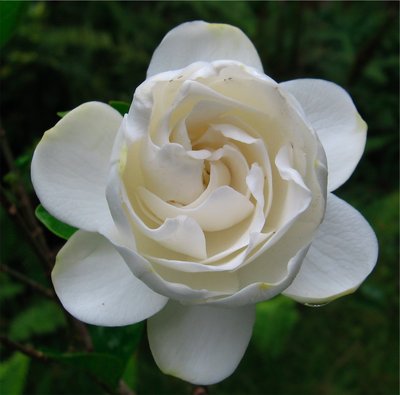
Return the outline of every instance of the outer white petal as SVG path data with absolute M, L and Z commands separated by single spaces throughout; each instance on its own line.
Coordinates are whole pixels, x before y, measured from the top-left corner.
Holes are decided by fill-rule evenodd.
M 186 303 L 197 303 L 206 299 L 218 296 L 229 294 L 238 287 L 238 282 L 235 273 L 224 273 L 220 274 L 212 273 L 201 273 L 197 276 L 193 276 L 193 273 L 187 273 L 179 271 L 175 272 L 154 263 L 150 264 L 148 260 L 134 251 L 118 243 L 113 243 L 123 257 L 125 261 L 135 275 L 146 284 L 157 292 L 170 298 L 183 301 Z M 205 283 L 209 289 L 204 288 Z
M 219 60 L 232 60 L 239 61 L 249 66 L 251 66 L 263 72 L 261 61 L 254 46 L 245 34 L 239 28 L 225 24 L 212 24 L 201 21 L 190 22 L 184 23 L 171 30 L 164 38 L 153 54 L 147 73 L 147 78 L 162 72 L 184 68 L 192 63 L 200 61 L 209 62 Z
M 186 307 L 171 301 L 160 313 L 148 320 L 148 334 L 150 347 L 156 362 L 162 371 L 185 380 L 194 384 L 201 384 L 205 385 L 217 383 L 230 375 L 237 367 L 248 345 L 252 332 L 255 316 L 255 305 L 249 306 L 243 308 L 227 309 L 205 306 Z
M 374 267 L 377 259 L 378 247 L 376 236 L 367 222 L 360 213 L 348 204 L 331 193 L 328 197 L 326 214 L 324 220 L 320 226 L 297 276 L 291 285 L 285 290 L 284 294 L 300 302 L 314 304 L 325 303 L 344 295 L 354 292 L 370 273 Z
M 333 191 L 343 184 L 350 177 L 358 163 L 363 153 L 366 141 L 366 135 L 367 125 L 360 116 L 352 100 L 346 91 L 339 86 L 331 82 L 317 79 L 300 79 L 281 83 L 280 86 L 294 95 L 301 105 L 306 116 L 317 133 L 326 153 L 328 165 L 328 190 Z
M 90 231 L 96 231 L 108 227 L 113 223 L 106 200 L 105 191 L 112 146 L 122 119 L 121 115 L 111 107 L 105 104 L 97 102 L 90 102 L 81 105 L 70 112 L 56 124 L 53 128 L 46 132 L 36 149 L 33 157 L 31 169 L 34 188 L 43 206 L 53 215 L 62 221 L 79 228 Z
M 260 281 L 252 282 L 235 293 L 229 296 L 219 298 L 211 299 L 207 302 L 211 304 L 229 307 L 235 307 L 253 304 L 270 299 L 282 292 L 292 281 L 296 275 L 308 249 L 308 245 L 306 247 L 299 251 L 294 257 L 290 259 L 287 265 L 287 271 L 283 274 L 276 262 L 270 262 L 262 255 L 248 265 L 250 265 L 258 261 L 257 264 L 261 263 L 264 268 Z M 246 281 L 246 274 L 240 276 L 243 283 Z
M 166 303 L 168 299 L 152 291 L 132 274 L 123 259 L 108 240 L 96 233 L 78 231 L 72 236 L 59 253 L 52 274 L 52 280 L 57 294 L 66 310 L 80 320 L 94 325 L 111 326 L 118 326 L 132 324 L 146 319 L 159 311 Z

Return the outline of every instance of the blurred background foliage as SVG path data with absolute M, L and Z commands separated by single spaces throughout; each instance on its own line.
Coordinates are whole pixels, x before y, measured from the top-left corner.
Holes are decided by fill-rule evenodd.
M 160 373 L 152 359 L 142 325 L 119 328 L 101 328 L 81 325 L 66 314 L 54 299 L 47 265 L 64 241 L 38 226 L 29 213 L 31 209 L 23 197 L 30 197 L 33 207 L 37 205 L 30 181 L 29 170 L 33 149 L 43 133 L 58 121 L 57 112 L 69 110 L 85 101 L 131 100 L 134 90 L 143 80 L 153 51 L 166 32 L 181 22 L 198 19 L 235 25 L 241 28 L 253 41 L 262 59 L 266 73 L 278 81 L 302 77 L 324 78 L 340 84 L 350 92 L 369 128 L 366 152 L 353 176 L 337 193 L 362 212 L 376 231 L 381 246 L 377 268 L 356 293 L 321 308 L 308 308 L 281 297 L 258 305 L 256 328 L 248 350 L 236 373 L 225 381 L 209 388 L 210 394 L 331 395 L 390 395 L 398 393 L 398 220 L 399 30 L 399 2 L 393 2 L 113 2 L 2 2 L 0 31 L 1 59 L 1 141 L 11 149 L 2 151 L 2 177 L 0 302 L 2 319 L 0 324 L 1 336 L 0 393 L 6 395 L 35 394 L 100 394 L 135 390 L 136 394 L 190 394 L 189 384 Z M 38 234 L 44 235 L 50 253 L 45 257 L 32 247 L 32 239 L 37 240 Z M 19 221 L 22 212 L 31 223 L 26 233 Z M 19 272 L 35 283 L 34 287 L 17 276 Z M 14 166 L 9 166 L 12 153 Z

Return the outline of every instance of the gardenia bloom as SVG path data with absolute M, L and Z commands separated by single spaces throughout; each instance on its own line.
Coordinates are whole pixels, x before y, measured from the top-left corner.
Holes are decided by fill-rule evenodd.
M 322 304 L 354 291 L 373 269 L 378 254 L 375 234 L 359 212 L 331 193 L 350 177 L 364 150 L 367 128 L 348 94 L 335 84 L 323 80 L 303 79 L 279 83 L 265 75 L 257 51 L 243 32 L 233 26 L 196 21 L 180 25 L 167 34 L 153 55 L 145 81 L 137 88 L 128 114 L 123 117 L 108 105 L 97 102 L 86 103 L 71 111 L 44 135 L 34 154 L 32 165 L 32 178 L 35 190 L 43 206 L 58 219 L 79 229 L 59 252 L 52 275 L 55 290 L 66 310 L 82 321 L 96 325 L 115 326 L 132 324 L 146 319 L 150 347 L 156 362 L 162 371 L 196 384 L 214 384 L 232 373 L 241 359 L 249 342 L 255 317 L 255 303 L 269 299 L 281 293 L 302 303 Z

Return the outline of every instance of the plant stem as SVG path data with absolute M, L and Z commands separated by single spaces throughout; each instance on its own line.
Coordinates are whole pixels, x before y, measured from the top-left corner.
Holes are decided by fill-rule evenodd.
M 36 218 L 27 192 L 22 181 L 18 168 L 16 167 L 14 158 L 4 130 L 0 125 L 0 143 L 4 158 L 10 171 L 14 173 L 17 179 L 14 187 L 17 200 L 20 204 L 19 208 L 12 201 L 10 205 L 15 207 L 14 211 L 17 212 L 20 207 L 21 211 L 19 216 L 24 224 L 24 228 L 29 230 L 28 235 L 35 245 L 47 267 L 48 272 L 52 269 L 54 256 L 48 246 L 41 227 L 40 227 Z M 2 191 L 9 202 L 10 200 L 6 194 Z
M 0 186 L 1 198 L 1 203 L 8 214 L 11 218 L 27 237 L 28 240 L 44 267 L 47 276 L 48 276 L 52 267 L 54 259 L 54 255 L 50 252 L 44 252 L 40 245 L 39 246 L 33 234 L 38 232 L 37 230 L 33 232 L 27 225 L 26 222 L 19 211 L 16 205 L 13 201 L 14 196 L 2 186 Z
M 33 348 L 33 347 L 21 344 L 14 341 L 6 337 L 7 336 L 0 335 L 0 342 L 9 348 L 16 350 L 36 360 L 46 363 L 52 362 L 53 363 L 60 363 L 60 362 L 46 355 L 42 352 Z M 90 377 L 97 385 L 103 389 L 106 393 L 111 395 L 115 393 L 115 391 L 97 377 L 94 375 L 87 372 L 88 377 Z M 127 393 L 123 394 L 120 395 L 136 395 L 131 393 Z
M 69 322 L 72 327 L 77 339 L 85 351 L 89 352 L 93 351 L 93 344 L 92 339 L 88 330 L 85 324 L 72 316 L 61 306 Z
M 49 277 L 54 264 L 55 255 L 48 246 L 43 230 L 36 218 L 34 212 L 29 196 L 25 188 L 19 171 L 15 164 L 14 158 L 4 130 L 0 124 L 0 140 L 1 150 L 9 170 L 13 172 L 17 180 L 13 186 L 13 191 L 8 191 L 1 185 L 1 202 L 10 216 L 19 226 L 27 236 L 35 251 L 38 255 L 43 266 L 47 277 Z M 78 340 L 79 345 L 83 347 L 85 351 L 93 351 L 93 345 L 87 326 L 70 315 L 60 304 L 70 326 L 73 340 Z M 2 266 L 2 270 L 32 287 L 46 296 L 57 300 L 53 292 L 33 282 L 25 276 L 9 268 Z
M 389 27 L 392 26 L 392 21 L 396 18 L 397 14 L 389 5 L 386 19 L 382 22 L 378 29 L 376 29 L 376 34 L 372 35 L 371 39 L 364 44 L 357 53 L 354 61 L 347 78 L 347 85 L 350 86 L 355 84 L 356 80 L 358 80 L 363 73 L 366 67 L 371 60 L 374 59 L 374 53 L 381 47 L 381 43 Z
M 206 386 L 198 385 L 199 386 L 194 386 L 192 390 L 191 395 L 208 395 L 209 393 L 208 388 Z
M 39 360 L 43 362 L 49 362 L 49 358 L 43 353 L 29 346 L 24 345 L 16 342 L 2 335 L 0 335 L 0 342 L 6 346 L 15 350 L 17 350 L 30 357 L 34 359 Z
M 32 280 L 26 276 L 4 264 L 0 264 L 0 271 L 1 271 L 8 274 L 12 277 L 27 285 L 33 289 L 34 290 L 39 292 L 46 297 L 51 299 L 55 299 L 55 295 L 53 291 Z
M 122 379 L 119 381 L 119 385 L 117 391 L 119 395 L 136 395 L 136 394 Z

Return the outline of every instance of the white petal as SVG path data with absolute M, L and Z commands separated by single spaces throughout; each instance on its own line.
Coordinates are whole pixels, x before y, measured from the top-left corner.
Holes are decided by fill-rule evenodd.
M 208 258 L 197 262 L 183 261 L 178 258 L 172 259 L 165 255 L 158 255 L 152 254 L 151 261 L 159 263 L 160 265 L 185 272 L 192 272 L 196 273 L 213 271 L 218 272 L 235 270 L 244 263 L 246 258 L 253 249 L 273 234 L 259 234 L 265 222 L 263 211 L 263 197 L 262 192 L 264 184 L 264 176 L 262 171 L 257 164 L 253 165 L 246 180 L 257 202 L 254 214 L 234 227 L 228 229 L 217 233 L 206 234 L 207 248 Z M 243 249 L 239 254 L 233 255 L 236 251 Z M 208 287 L 209 283 L 205 282 Z
M 179 267 L 179 262 L 177 262 L 176 270 L 166 267 L 161 267 L 152 261 L 152 264 L 142 256 L 136 252 L 122 245 L 115 244 L 115 246 L 123 257 L 135 276 L 141 280 L 158 293 L 177 300 L 183 300 L 187 303 L 195 303 L 213 297 L 230 294 L 234 290 L 238 288 L 238 282 L 235 273 L 201 273 L 195 276 L 191 273 L 182 272 Z
M 194 384 L 208 385 L 216 383 L 224 379 L 233 373 L 243 356 L 251 337 L 255 316 L 255 306 L 248 306 L 243 308 L 227 309 L 204 306 L 186 307 L 171 301 L 160 313 L 148 320 L 148 334 L 151 351 L 157 364 L 164 373 L 172 375 Z
M 203 192 L 204 188 L 202 177 L 203 165 L 203 161 L 194 159 L 187 155 L 186 151 L 181 145 L 174 143 L 165 145 L 160 148 L 154 145 L 149 139 L 146 143 L 141 158 L 142 169 L 147 188 L 164 200 L 178 202 L 181 204 L 189 204 Z
M 94 325 L 111 326 L 118 326 L 132 324 L 146 319 L 159 311 L 166 303 L 168 299 L 155 293 L 133 275 L 123 259 L 108 240 L 98 234 L 81 231 L 77 231 L 69 240 L 59 253 L 52 274 L 52 280 L 57 294 L 66 310 L 80 320 Z
M 245 158 L 241 152 L 236 146 L 232 145 L 225 145 L 222 149 L 223 154 L 222 157 L 225 163 L 229 170 L 231 179 L 230 184 L 235 190 L 247 197 L 251 194 L 246 184 L 246 177 L 249 171 L 249 166 Z
M 207 237 L 207 243 L 208 259 L 202 262 L 206 266 L 201 270 L 233 270 L 245 263 L 246 258 L 255 247 L 272 235 L 272 233 L 264 234 L 260 233 L 265 223 L 264 206 L 264 196 L 262 192 L 264 188 L 265 180 L 264 173 L 258 164 L 254 163 L 248 173 L 245 180 L 246 186 L 254 197 L 256 201 L 256 205 L 251 216 L 235 226 L 218 233 L 214 233 Z M 231 255 L 240 250 L 243 249 L 238 255 Z
M 304 212 L 312 201 L 312 195 L 310 190 L 305 184 L 303 179 L 297 170 L 292 165 L 290 156 L 291 152 L 287 146 L 283 146 L 279 151 L 275 159 L 276 166 L 282 179 L 286 181 L 286 187 L 287 187 L 284 205 L 282 207 L 279 218 L 280 224 L 292 223 L 294 217 L 298 216 L 298 214 Z
M 129 219 L 124 208 L 124 204 L 121 191 L 125 168 L 129 168 L 129 180 L 138 180 L 138 176 L 136 167 L 130 164 L 128 156 L 129 151 L 126 139 L 126 134 L 128 127 L 128 118 L 126 114 L 122 123 L 115 140 L 110 162 L 111 163 L 109 171 L 106 189 L 106 197 L 111 214 L 115 224 L 114 229 L 118 229 L 117 236 L 114 230 L 110 232 L 102 232 L 107 238 L 112 240 L 116 239 L 123 244 L 131 248 L 136 249 L 135 241 Z
M 179 207 L 166 203 L 146 189 L 142 188 L 139 191 L 142 200 L 157 217 L 163 220 L 167 218 L 174 218 L 180 215 L 185 215 L 195 220 L 204 231 L 217 231 L 225 229 L 235 225 L 250 215 L 254 207 L 252 203 L 244 196 L 228 186 L 221 186 L 211 193 L 202 204 L 195 208 Z
M 209 62 L 217 60 L 232 60 L 239 61 L 249 66 L 251 66 L 263 72 L 261 61 L 254 46 L 245 34 L 239 29 L 233 26 L 222 24 L 211 24 L 201 21 L 190 22 L 184 23 L 171 30 L 164 38 L 153 54 L 147 73 L 147 77 L 166 71 L 184 68 L 192 63 L 199 61 Z
M 275 261 L 273 256 L 271 257 L 264 255 L 259 256 L 255 261 L 251 262 L 239 272 L 241 283 L 250 283 L 244 286 L 237 292 L 229 296 L 223 297 L 209 301 L 210 304 L 231 307 L 243 306 L 256 303 L 270 299 L 282 292 L 292 281 L 296 275 L 308 249 L 308 245 L 295 255 L 286 265 L 287 269 L 283 272 L 278 258 Z M 245 272 L 252 270 L 251 265 L 257 265 L 258 281 L 253 281 L 254 276 L 250 276 Z M 279 254 L 274 254 L 279 257 Z
M 135 237 L 138 241 L 138 249 L 142 251 L 141 241 L 138 239 L 143 236 L 157 242 L 160 245 L 172 251 L 199 259 L 205 259 L 207 256 L 205 237 L 203 231 L 197 222 L 192 218 L 183 215 L 179 215 L 174 218 L 167 218 L 163 222 L 161 226 L 155 228 L 147 225 L 133 208 L 126 194 L 126 191 L 122 185 L 120 192 L 121 198 L 130 218 L 129 218 L 135 230 Z M 142 207 L 138 204 L 136 207 L 142 211 Z
M 189 137 L 187 128 L 185 122 L 185 120 L 181 120 L 175 128 L 170 138 L 171 142 L 173 142 L 181 145 L 184 149 L 188 151 L 192 149 L 192 146 L 191 141 Z
M 367 126 L 358 113 L 351 98 L 345 90 L 331 82 L 315 79 L 300 79 L 281 83 L 280 86 L 292 93 L 300 103 L 307 118 L 317 133 L 326 153 L 328 165 L 328 190 L 333 191 L 343 184 L 350 177 L 358 163 L 363 153 L 366 141 L 366 134 Z
M 189 217 L 183 216 L 178 216 L 175 218 L 168 218 L 158 229 L 140 229 L 150 238 L 156 241 L 166 248 L 186 255 L 198 259 L 205 259 L 207 255 L 205 238 L 203 232 L 195 220 Z
M 204 274 L 194 277 L 192 273 L 182 273 L 182 262 L 173 261 L 177 259 L 184 259 L 183 263 L 190 265 L 193 260 L 193 255 L 198 259 L 204 259 L 207 253 L 203 231 L 193 219 L 180 217 L 173 219 L 169 219 L 160 227 L 155 229 L 146 226 L 137 216 L 121 188 L 123 203 L 131 216 L 132 224 L 135 230 L 135 236 L 137 248 L 126 242 L 123 237 L 114 237 L 114 235 L 107 235 L 136 277 L 140 279 L 152 289 L 161 294 L 172 298 L 189 302 L 195 300 L 202 300 L 216 296 L 229 294 L 238 287 L 236 273 L 225 273 L 221 275 L 211 276 Z M 170 261 L 173 270 L 159 266 L 155 262 L 162 257 Z
M 90 231 L 97 231 L 110 226 L 113 222 L 110 215 L 105 194 L 106 185 L 112 146 L 122 119 L 121 115 L 111 107 L 105 104 L 97 102 L 90 102 L 81 105 L 70 112 L 56 124 L 53 128 L 46 132 L 35 151 L 32 162 L 32 181 L 36 192 L 43 206 L 53 215 L 62 221 L 79 228 Z
M 256 139 L 247 133 L 247 132 L 240 128 L 232 124 L 214 124 L 209 126 L 216 130 L 221 132 L 224 137 L 241 142 L 245 143 L 246 144 L 250 144 L 255 143 Z
M 297 276 L 291 285 L 284 294 L 300 302 L 317 304 L 325 303 L 344 295 L 354 292 L 365 279 L 373 269 L 377 259 L 378 247 L 375 234 L 367 222 L 359 212 L 342 200 L 331 194 L 328 197 L 326 214 L 324 220 L 320 226 Z

